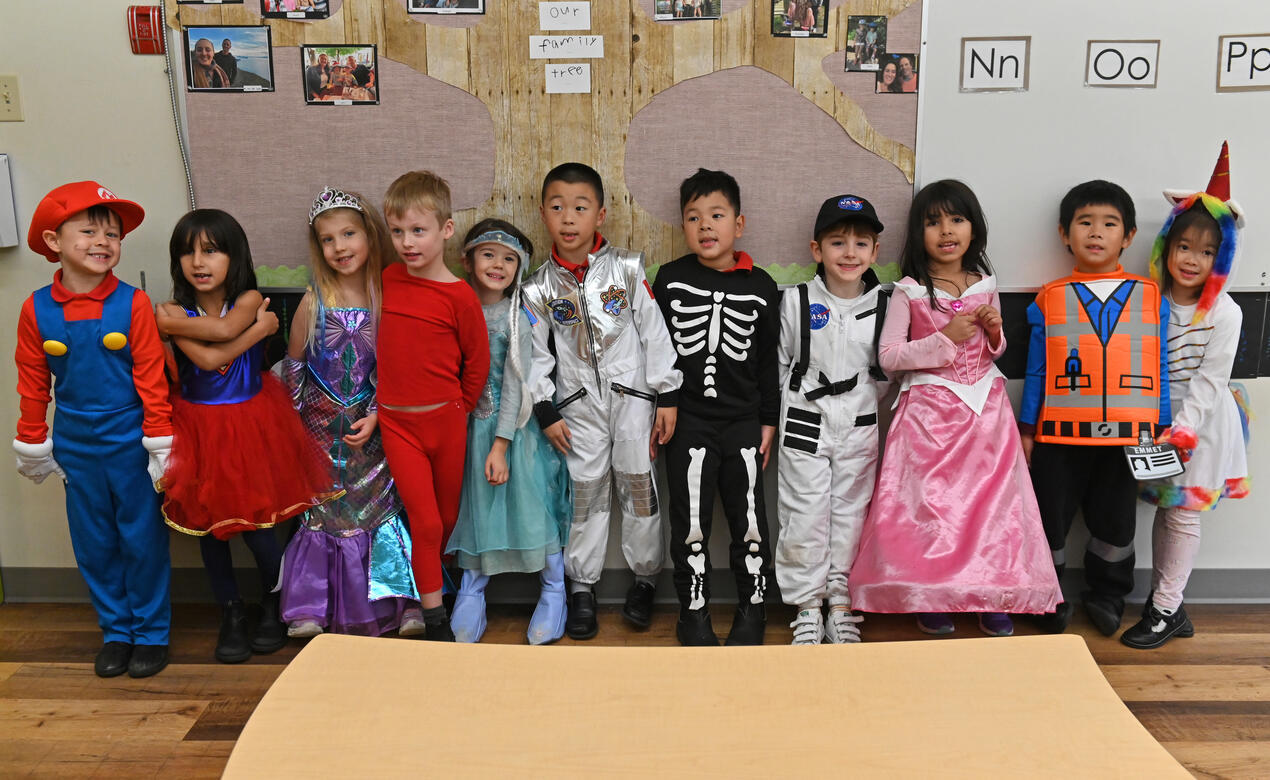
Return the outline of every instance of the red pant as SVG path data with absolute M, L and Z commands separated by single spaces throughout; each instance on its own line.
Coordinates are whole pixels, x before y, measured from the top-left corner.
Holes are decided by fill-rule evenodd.
M 420 594 L 442 590 L 441 554 L 456 522 L 459 508 L 466 447 L 466 415 L 460 402 L 454 401 L 436 409 L 422 412 L 403 412 L 379 407 L 379 423 L 384 449 L 397 490 L 406 510 L 412 537 L 412 568 Z

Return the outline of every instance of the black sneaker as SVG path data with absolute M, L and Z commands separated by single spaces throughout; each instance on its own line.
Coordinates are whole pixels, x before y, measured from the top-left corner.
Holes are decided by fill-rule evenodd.
M 127 668 L 129 676 L 133 678 L 142 678 L 152 676 L 156 674 L 167 666 L 169 658 L 168 645 L 136 645 L 134 649 Z
M 762 645 L 766 628 L 765 608 L 763 604 L 738 603 L 730 631 L 724 644 L 728 646 L 743 646 Z
M 628 622 L 640 629 L 646 629 L 650 627 L 655 595 L 655 587 L 650 583 L 643 581 L 636 581 L 627 592 L 624 605 L 621 614 Z
M 1061 634 L 1066 630 L 1070 622 L 1074 609 L 1073 605 L 1069 602 L 1064 601 L 1058 603 L 1054 612 L 1034 616 L 1034 622 L 1041 631 L 1051 634 Z
M 96 655 L 94 669 L 96 675 L 103 678 L 109 678 L 119 676 L 128 670 L 130 660 L 133 650 L 133 645 L 129 643 L 120 641 L 111 641 L 105 643 Z
M 242 600 L 234 600 L 225 605 L 217 643 L 214 653 L 217 661 L 229 664 L 240 663 L 250 658 L 252 654 L 252 649 L 248 639 L 246 611 Z
M 432 623 L 425 623 L 424 641 L 455 642 L 455 636 L 448 620 Z
M 595 594 L 591 591 L 578 591 L 569 595 L 568 606 L 568 616 L 566 622 L 566 633 L 568 637 L 577 640 L 587 640 L 595 637 L 598 632 Z
M 1190 637 L 1194 635 L 1194 627 L 1181 604 L 1173 615 L 1165 615 L 1148 602 L 1147 612 L 1139 622 L 1125 631 L 1120 638 L 1121 642 L 1127 646 L 1137 649 L 1153 649 L 1161 646 L 1173 637 Z
M 719 646 L 719 641 L 711 626 L 711 620 L 708 608 L 704 607 L 696 610 L 681 608 L 679 619 L 676 626 L 676 633 L 680 644 L 687 647 L 708 646 Z
M 1098 631 L 1108 637 L 1114 635 L 1120 626 L 1124 610 L 1124 603 L 1123 599 L 1091 591 L 1087 591 L 1082 594 L 1082 598 L 1086 613 L 1090 620 Z

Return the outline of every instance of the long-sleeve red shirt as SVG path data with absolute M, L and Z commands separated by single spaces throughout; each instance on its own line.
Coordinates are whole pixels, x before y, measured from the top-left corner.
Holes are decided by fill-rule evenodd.
M 168 385 L 164 372 L 164 352 L 160 339 L 151 302 L 143 291 L 137 290 L 133 297 L 128 342 L 133 364 L 133 380 L 144 409 L 142 428 L 144 434 L 151 437 L 171 435 L 171 408 L 168 397 Z M 51 397 L 52 378 L 43 349 L 34 310 L 34 296 L 29 296 L 22 305 L 19 320 L 15 358 L 18 370 L 18 391 L 20 398 L 20 416 L 17 426 L 17 439 L 28 443 L 42 443 L 48 436 L 46 416 Z M 51 293 L 54 301 L 61 305 L 67 322 L 97 319 L 101 317 L 102 303 L 117 287 L 118 279 L 111 273 L 91 292 L 80 294 L 70 292 L 61 283 L 62 271 L 55 272 Z
M 378 401 L 389 406 L 417 406 L 461 400 L 468 413 L 474 409 L 486 382 L 489 369 L 489 345 L 483 313 L 475 293 L 465 281 L 445 283 L 412 277 L 403 264 L 393 264 L 383 271 L 383 296 L 377 340 Z

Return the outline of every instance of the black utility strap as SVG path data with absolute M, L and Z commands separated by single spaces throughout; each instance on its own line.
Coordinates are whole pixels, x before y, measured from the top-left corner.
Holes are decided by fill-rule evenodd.
M 810 320 L 808 284 L 802 283 L 797 286 L 799 297 L 800 327 L 799 342 L 799 356 L 791 371 L 790 390 L 798 391 L 809 364 Z
M 887 377 L 881 368 L 878 355 L 880 338 L 891 294 L 890 290 L 879 290 L 877 297 L 877 304 L 875 312 L 875 318 L 873 340 L 873 360 L 868 371 L 875 381 L 886 381 Z

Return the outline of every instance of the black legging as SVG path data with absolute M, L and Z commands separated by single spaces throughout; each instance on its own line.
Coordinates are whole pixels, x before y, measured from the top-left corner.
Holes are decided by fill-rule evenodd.
M 215 600 L 220 605 L 240 598 L 239 588 L 235 578 L 229 542 L 220 540 L 209 534 L 200 538 L 200 550 L 209 578 Z M 282 550 L 273 529 L 260 529 L 244 532 L 239 535 L 251 552 L 259 570 L 264 592 L 268 594 L 278 582 L 282 555 Z

